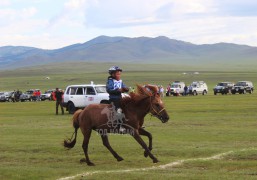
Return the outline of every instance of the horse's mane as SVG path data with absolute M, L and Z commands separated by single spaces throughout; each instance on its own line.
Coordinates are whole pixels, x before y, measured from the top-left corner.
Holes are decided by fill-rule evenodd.
M 157 86 L 153 85 L 144 85 L 146 86 L 137 85 L 137 90 L 138 91 L 129 93 L 129 96 L 123 97 L 121 102 L 124 106 L 125 105 L 131 102 L 138 103 L 142 100 L 148 97 L 150 97 L 156 95 L 158 93 L 158 89 Z

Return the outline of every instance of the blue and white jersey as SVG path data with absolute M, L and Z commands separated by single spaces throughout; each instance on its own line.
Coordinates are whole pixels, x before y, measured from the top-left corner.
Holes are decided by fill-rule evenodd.
M 118 80 L 113 79 L 114 87 L 113 91 L 115 89 L 121 89 L 122 87 L 122 80 L 116 81 Z
M 119 98 L 120 100 L 121 96 L 121 91 L 120 93 L 119 89 L 124 88 L 126 88 L 126 85 L 121 81 L 123 80 L 118 80 L 114 79 L 111 77 L 109 77 L 106 84 L 106 89 L 109 94 L 110 99 L 111 98 L 115 98 L 115 99 Z

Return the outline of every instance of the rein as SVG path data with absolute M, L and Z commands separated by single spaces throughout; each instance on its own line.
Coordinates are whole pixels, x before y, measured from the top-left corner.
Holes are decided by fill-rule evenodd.
M 152 96 L 150 96 L 150 105 L 151 107 L 150 108 L 157 114 L 155 115 L 154 115 L 151 113 L 152 116 L 156 116 L 160 115 L 161 112 L 165 110 L 165 108 L 162 108 L 159 112 L 153 107 L 152 102 Z
M 165 108 L 163 108 L 158 112 L 153 106 L 152 99 L 153 95 L 151 95 L 147 97 L 144 98 L 150 98 L 150 111 L 152 109 L 154 112 L 155 113 L 157 114 L 155 115 L 149 111 L 152 117 L 153 116 L 159 116 L 161 112 L 165 110 Z M 125 104 L 124 108 L 125 108 L 131 103 L 133 102 L 131 100 L 129 103 Z

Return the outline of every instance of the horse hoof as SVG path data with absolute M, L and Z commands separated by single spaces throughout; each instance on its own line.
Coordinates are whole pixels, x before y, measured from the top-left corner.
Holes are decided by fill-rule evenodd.
M 144 154 L 144 158 L 145 156 L 147 159 L 148 155 L 148 154 L 145 150 Z
M 90 166 L 95 166 L 95 164 L 91 162 L 87 162 L 87 165 Z
M 158 159 L 154 159 L 153 162 L 154 163 L 158 163 L 159 162 Z
M 82 159 L 81 158 L 80 163 L 85 163 L 86 161 L 85 157 L 84 159 Z
M 125 160 L 121 157 L 118 157 L 117 160 L 119 162 Z

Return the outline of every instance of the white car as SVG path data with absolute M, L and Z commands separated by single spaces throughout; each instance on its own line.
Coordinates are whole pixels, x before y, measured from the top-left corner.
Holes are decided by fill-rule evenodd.
M 78 109 L 83 108 L 89 105 L 90 104 L 100 104 L 98 103 L 108 104 L 109 102 L 109 95 L 106 90 L 106 85 L 96 85 L 92 83 L 91 84 L 79 85 L 73 85 L 67 86 L 67 87 L 64 93 L 64 100 L 63 105 L 70 114 L 72 114 Z
M 208 93 L 208 88 L 207 84 L 203 81 L 196 81 L 194 82 L 190 85 L 188 91 L 189 89 L 189 94 L 196 95 L 200 94 L 205 95 Z
M 55 90 L 53 89 L 51 90 L 46 91 L 44 94 L 41 94 L 41 101 L 45 101 L 47 99 L 50 101 L 53 99 L 52 94 Z
M 176 81 L 171 84 L 170 93 L 172 95 L 177 95 L 185 93 L 184 92 L 185 83 L 184 82 Z

